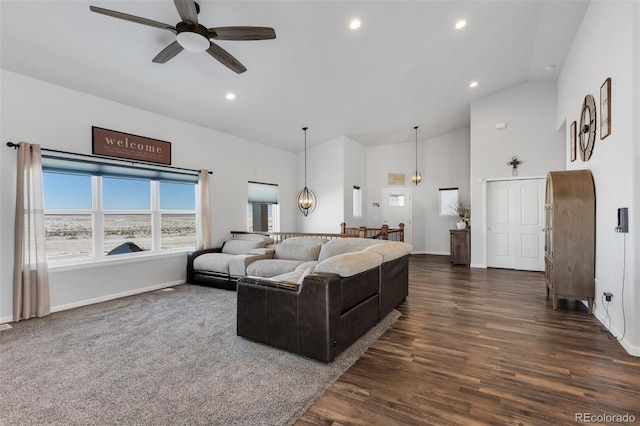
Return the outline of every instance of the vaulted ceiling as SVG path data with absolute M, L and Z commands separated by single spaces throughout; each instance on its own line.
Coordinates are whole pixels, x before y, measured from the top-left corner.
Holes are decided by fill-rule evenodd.
M 294 152 L 302 150 L 302 126 L 309 126 L 308 139 L 310 146 L 344 135 L 368 146 L 413 141 L 413 127 L 418 124 L 420 141 L 468 126 L 470 101 L 529 80 L 556 80 L 589 1 L 543 1 L 537 0 L 479 1 L 199 1 L 201 11 L 197 19 L 206 27 L 249 26 L 274 27 L 278 38 L 270 41 L 216 41 L 249 69 L 241 75 L 229 70 L 206 53 L 183 52 L 163 65 L 151 60 L 176 37 L 172 32 L 94 13 L 88 7 L 93 5 L 174 25 L 181 20 L 172 0 L 144 1 L 1 1 L 1 67 L 7 70 Z M 350 30 L 349 23 L 355 17 L 363 23 L 358 30 Z M 460 31 L 453 27 L 461 18 L 468 22 Z M 225 97 L 230 91 L 237 96 L 232 102 Z M 469 88 L 471 81 L 478 81 L 477 87 Z

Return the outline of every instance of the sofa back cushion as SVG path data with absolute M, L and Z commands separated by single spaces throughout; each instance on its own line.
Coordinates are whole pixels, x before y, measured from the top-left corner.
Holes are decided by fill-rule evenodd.
M 375 252 L 357 251 L 359 252 L 346 253 L 333 256 L 317 264 L 315 270 L 316 273 L 333 273 L 343 277 L 349 277 L 380 266 L 383 261 L 383 257 Z
M 275 246 L 275 258 L 280 259 L 307 261 L 317 260 L 321 247 L 327 240 L 322 238 L 310 237 L 294 237 L 285 240 L 281 243 Z
M 265 235 L 257 234 L 238 234 L 233 237 L 233 239 L 240 240 L 248 240 L 255 241 L 255 240 L 262 241 L 265 245 L 273 244 L 274 241 L 273 238 Z
M 384 262 L 388 262 L 409 254 L 413 249 L 413 245 L 403 242 L 388 242 L 386 243 L 373 245 L 364 249 L 364 251 L 368 252 L 372 252 L 376 253 L 380 255 L 384 258 Z
M 244 240 L 232 239 L 225 242 L 222 248 L 222 253 L 230 254 L 234 255 L 245 254 L 251 251 L 252 249 L 261 248 L 265 246 L 264 242 L 260 240 Z
M 338 239 L 331 240 L 324 244 L 321 248 L 318 260 L 322 261 L 330 257 L 337 255 L 351 252 L 360 251 L 369 246 L 373 245 L 380 244 L 381 240 L 361 238 L 336 238 Z

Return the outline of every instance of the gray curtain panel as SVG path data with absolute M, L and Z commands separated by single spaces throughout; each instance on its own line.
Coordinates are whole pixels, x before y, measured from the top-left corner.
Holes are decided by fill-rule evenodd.
M 17 153 L 17 177 L 15 223 L 14 256 L 13 318 L 16 323 L 21 319 L 46 316 L 50 313 L 50 307 L 48 271 L 45 248 L 45 237 L 41 151 L 39 145 L 20 142 Z

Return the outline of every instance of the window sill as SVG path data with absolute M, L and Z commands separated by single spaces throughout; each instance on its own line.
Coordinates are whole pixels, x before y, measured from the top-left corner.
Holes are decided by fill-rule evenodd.
M 54 272 L 61 272 L 74 270 L 89 269 L 99 267 L 112 266 L 151 260 L 155 260 L 165 258 L 175 258 L 180 256 L 184 256 L 189 252 L 193 251 L 193 249 L 176 249 L 161 252 L 121 254 L 111 257 L 107 257 L 97 260 L 93 259 L 64 262 L 52 262 L 48 263 L 48 270 Z

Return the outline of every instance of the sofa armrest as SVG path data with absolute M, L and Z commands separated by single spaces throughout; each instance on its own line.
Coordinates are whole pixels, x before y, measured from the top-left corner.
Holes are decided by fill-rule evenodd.
M 194 269 L 193 265 L 195 258 L 203 254 L 210 253 L 219 253 L 223 250 L 221 247 L 211 248 L 198 250 L 191 252 L 187 253 L 187 276 L 186 283 L 194 283 Z
M 232 256 L 229 260 L 229 275 L 233 277 L 242 277 L 247 275 L 246 271 L 249 264 L 258 260 L 265 259 L 269 259 L 273 258 L 273 252 L 268 254 L 245 254 Z
M 292 283 L 281 282 L 254 277 L 244 277 L 239 279 L 237 285 L 237 335 L 300 354 L 324 362 L 332 361 L 336 357 L 339 335 L 340 309 L 340 276 L 333 274 L 310 274 L 296 290 L 284 287 Z

